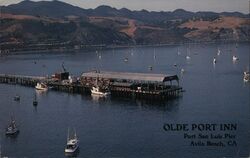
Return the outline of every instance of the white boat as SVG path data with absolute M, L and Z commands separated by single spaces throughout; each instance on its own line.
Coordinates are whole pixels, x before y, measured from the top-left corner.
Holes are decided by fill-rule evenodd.
M 153 70 L 153 66 L 149 65 L 148 69 L 151 71 Z
M 97 86 L 93 86 L 91 90 L 91 94 L 93 95 L 106 96 L 110 95 L 110 92 L 106 90 L 103 90 L 103 91 Z
M 220 49 L 218 49 L 217 54 L 219 56 L 221 52 Z
M 250 72 L 248 71 L 249 72 L 245 71 L 244 74 L 244 78 L 243 78 L 245 82 L 249 82 L 250 80 Z
M 182 68 L 181 71 L 182 74 L 186 71 Z
M 233 56 L 233 61 L 236 61 L 240 59 L 236 56 Z
M 215 57 L 213 59 L 213 64 L 216 64 L 217 61 Z
M 189 60 L 192 58 L 190 56 L 186 56 L 186 59 Z
M 124 62 L 128 62 L 128 58 L 124 58 Z
M 65 153 L 73 154 L 74 153 L 78 150 L 79 146 L 79 141 L 76 135 L 76 131 L 73 137 L 71 139 L 69 136 L 69 130 L 68 132 L 67 143 L 65 149 Z
M 48 86 L 46 84 L 42 83 L 36 83 L 38 84 L 34 87 L 38 90 L 44 90 L 44 91 L 48 90 Z
M 19 131 L 19 130 L 16 125 L 14 119 L 12 119 L 11 122 L 6 129 L 6 135 L 14 135 L 18 133 Z

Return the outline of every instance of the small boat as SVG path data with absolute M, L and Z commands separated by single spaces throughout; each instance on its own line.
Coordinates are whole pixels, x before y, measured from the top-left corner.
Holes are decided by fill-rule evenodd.
M 98 58 L 100 61 L 102 57 L 101 54 L 98 54 Z
M 217 51 L 217 55 L 219 56 L 221 52 L 219 48 Z
M 33 106 L 37 106 L 38 104 L 38 102 L 36 96 L 35 94 L 33 102 Z
M 20 101 L 20 97 L 21 96 L 17 95 L 14 97 L 14 101 Z
M 124 62 L 128 62 L 128 58 L 124 58 Z
M 190 56 L 186 56 L 186 59 L 189 60 L 192 58 Z
M 13 135 L 18 134 L 19 130 L 17 127 L 15 123 L 15 119 L 14 121 L 13 117 L 10 123 L 6 129 L 6 133 L 5 131 L 6 135 Z
M 249 82 L 250 80 L 250 72 L 248 71 L 249 72 L 245 71 L 244 74 L 244 79 L 243 77 L 244 81 L 245 82 Z
M 48 86 L 44 83 L 36 83 L 38 84 L 34 87 L 38 90 L 44 90 L 44 91 L 48 90 Z
M 106 96 L 110 95 L 110 92 L 107 90 L 101 90 L 99 86 L 93 86 L 91 90 L 91 94 L 96 95 L 102 96 Z
M 236 56 L 233 56 L 233 61 L 236 61 L 240 59 Z
M 215 57 L 213 59 L 213 64 L 216 64 L 217 61 Z
M 182 74 L 186 71 L 182 68 L 181 71 Z
M 181 55 L 181 52 L 179 51 L 179 47 L 177 50 L 177 54 L 180 55 Z
M 79 146 L 79 141 L 76 135 L 76 131 L 73 137 L 71 139 L 69 136 L 69 130 L 68 132 L 67 143 L 65 149 L 65 153 L 72 154 L 73 154 L 78 150 Z
M 148 68 L 151 72 L 153 70 L 153 66 L 150 65 Z
M 154 48 L 154 56 L 153 54 L 154 59 L 156 59 L 156 55 L 155 50 Z

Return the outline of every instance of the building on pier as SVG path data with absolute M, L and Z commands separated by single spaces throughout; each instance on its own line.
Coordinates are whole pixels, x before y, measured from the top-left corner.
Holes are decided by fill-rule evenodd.
M 105 88 L 109 88 L 111 92 L 111 94 L 135 96 L 144 97 L 158 97 L 163 98 L 171 96 L 177 96 L 178 94 L 182 89 L 179 85 L 179 79 L 177 75 L 156 74 L 144 73 L 140 73 L 118 72 L 96 71 L 90 71 L 92 72 L 87 72 L 82 74 L 81 77 L 81 85 L 85 85 L 90 87 L 96 84 L 101 87 Z

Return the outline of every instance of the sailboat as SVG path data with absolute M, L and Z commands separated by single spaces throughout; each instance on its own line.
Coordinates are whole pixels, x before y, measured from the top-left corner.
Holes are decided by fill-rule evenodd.
M 183 74 L 185 71 L 183 67 L 181 70 L 181 74 Z
M 178 49 L 177 54 L 180 55 L 181 55 L 181 51 L 180 53 L 179 49 L 178 47 L 177 51 Z
M 33 106 L 37 106 L 38 104 L 37 98 L 35 94 L 33 102 Z
M 68 129 L 67 143 L 65 149 L 65 153 L 73 154 L 74 153 L 78 150 L 79 146 L 79 141 L 76 135 L 76 132 L 75 132 L 73 137 L 70 138 L 69 134 L 69 130 Z
M 216 64 L 217 61 L 215 57 L 213 59 L 213 64 Z
M 250 80 L 250 72 L 249 71 L 245 71 L 244 74 L 244 79 L 243 77 L 244 82 L 249 82 Z
M 155 50 L 154 48 L 154 59 L 156 59 L 156 55 Z
M 16 125 L 15 120 L 12 118 L 10 123 L 6 129 L 6 133 L 5 131 L 6 135 L 13 135 L 18 134 L 19 130 Z
M 124 62 L 128 62 L 128 58 L 126 58 L 128 57 L 124 58 Z
M 234 63 L 236 61 L 240 59 L 238 57 L 234 55 L 233 58 Z
M 187 48 L 187 52 L 186 59 L 189 60 L 191 59 L 190 54 L 189 56 L 190 52 L 189 48 Z
M 217 54 L 219 56 L 221 52 L 219 48 L 218 47 Z

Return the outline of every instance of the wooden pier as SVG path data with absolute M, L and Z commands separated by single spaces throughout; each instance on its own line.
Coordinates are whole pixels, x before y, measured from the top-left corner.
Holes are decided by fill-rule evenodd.
M 25 86 L 34 87 L 38 82 L 42 82 L 47 84 L 53 90 L 71 93 L 87 94 L 91 94 L 90 90 L 95 85 L 103 89 L 108 89 L 111 93 L 112 96 L 127 97 L 135 98 L 156 99 L 167 99 L 180 96 L 178 95 L 182 92 L 182 88 L 179 85 L 178 75 L 153 74 L 139 73 L 110 72 L 91 71 L 93 72 L 87 72 L 82 74 L 81 77 L 73 81 L 68 79 L 69 77 L 67 72 L 61 73 L 62 75 L 58 74 L 48 77 L 29 76 L 15 75 L 0 74 L 0 83 L 11 84 L 17 84 Z M 60 76 L 56 78 L 55 76 Z

